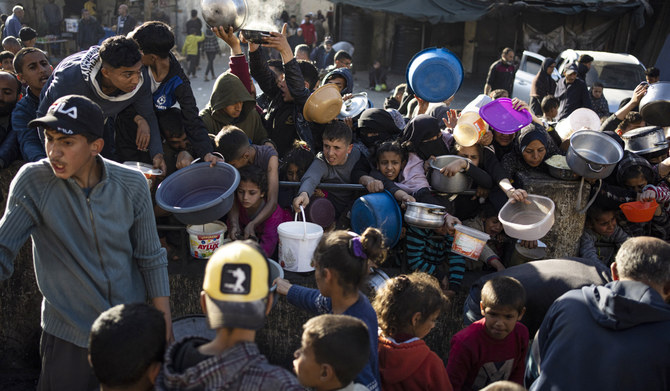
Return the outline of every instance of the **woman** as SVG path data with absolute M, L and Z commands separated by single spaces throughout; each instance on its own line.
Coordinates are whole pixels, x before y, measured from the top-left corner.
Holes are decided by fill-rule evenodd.
M 543 114 L 541 107 L 541 100 L 547 95 L 553 95 L 556 88 L 556 83 L 552 77 L 552 74 L 556 65 L 556 61 L 552 58 L 546 58 L 543 62 L 541 68 L 536 75 L 532 82 L 530 96 L 531 97 L 530 106 L 533 112 L 537 116 L 542 116 Z
M 556 147 L 549 139 L 547 132 L 542 126 L 535 123 L 532 123 L 519 131 L 519 135 L 515 141 L 515 148 L 513 152 L 507 154 L 503 157 L 502 164 L 507 174 L 508 178 L 512 179 L 515 187 L 518 188 L 524 187 L 520 180 L 519 173 L 539 172 L 548 173 L 548 168 L 543 164 L 546 159 L 557 153 Z

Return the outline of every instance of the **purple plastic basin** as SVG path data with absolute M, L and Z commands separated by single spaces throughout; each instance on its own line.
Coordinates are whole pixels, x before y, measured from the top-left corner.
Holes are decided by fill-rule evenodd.
M 514 133 L 526 126 L 532 122 L 532 115 L 525 109 L 518 111 L 513 108 L 512 100 L 508 98 L 499 98 L 483 106 L 479 110 L 479 115 L 485 121 L 495 130 L 501 133 L 510 134 Z

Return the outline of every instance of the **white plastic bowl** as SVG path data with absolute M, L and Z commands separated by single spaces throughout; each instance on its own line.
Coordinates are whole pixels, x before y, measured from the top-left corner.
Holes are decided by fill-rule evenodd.
M 501 208 L 498 217 L 503 226 L 505 233 L 512 238 L 529 241 L 538 240 L 545 236 L 554 224 L 555 204 L 550 198 L 536 195 L 528 195 L 528 200 L 532 203 L 528 204 L 518 202 L 512 203 L 509 201 Z

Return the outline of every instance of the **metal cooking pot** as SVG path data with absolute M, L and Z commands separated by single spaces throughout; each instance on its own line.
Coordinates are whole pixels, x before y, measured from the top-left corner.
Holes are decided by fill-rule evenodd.
M 246 0 L 201 0 L 202 15 L 206 23 L 211 27 L 223 26 L 227 29 L 232 26 L 234 31 L 238 30 L 245 24 L 248 13 L 248 6 Z
M 467 160 L 466 158 L 455 155 L 442 155 L 431 161 L 430 165 L 433 170 L 430 175 L 430 184 L 432 188 L 444 193 L 460 193 L 470 188 L 472 183 L 472 178 L 469 176 L 461 172 L 451 177 L 447 177 L 440 172 L 442 168 L 456 160 Z
M 646 154 L 663 150 L 668 148 L 669 145 L 664 132 L 663 128 L 656 126 L 648 126 L 636 129 L 635 129 L 625 133 L 622 137 L 625 143 L 625 150 L 638 154 Z
M 411 225 L 423 228 L 440 228 L 444 223 L 444 218 L 447 212 L 445 207 L 438 205 L 415 202 L 406 202 L 407 208 L 404 216 L 407 223 Z
M 352 95 L 350 99 L 342 102 L 339 113 L 337 118 L 344 119 L 350 117 L 352 118 L 357 116 L 363 112 L 364 110 L 368 108 L 368 97 L 366 92 L 361 92 Z
M 670 126 L 670 82 L 659 82 L 649 85 L 647 92 L 641 100 L 639 105 L 641 115 L 647 124 L 661 126 Z
M 610 175 L 613 171 L 616 165 L 623 158 L 623 150 L 619 144 L 610 137 L 598 131 L 583 130 L 572 135 L 570 139 L 570 146 L 566 155 L 567 162 L 571 170 L 583 177 L 587 179 L 601 179 Z

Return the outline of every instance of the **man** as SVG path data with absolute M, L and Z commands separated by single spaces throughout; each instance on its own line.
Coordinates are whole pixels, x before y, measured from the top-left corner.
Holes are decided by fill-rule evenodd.
M 335 49 L 334 51 L 332 47 L 333 42 L 331 37 L 326 37 L 323 44 L 319 46 L 313 51 L 311 55 L 311 59 L 314 64 L 318 70 L 324 70 L 329 66 L 334 64 Z
M 87 344 L 91 326 L 100 313 L 117 304 L 151 301 L 154 306 L 163 312 L 167 324 L 166 337 L 171 336 L 171 322 L 166 252 L 160 245 L 156 229 L 149 190 L 141 173 L 112 162 L 99 156 L 103 146 L 104 117 L 101 108 L 85 96 L 68 95 L 54 101 L 44 116 L 31 121 L 30 126 L 45 128 L 47 158 L 24 165 L 13 179 L 4 216 L 0 222 L 0 279 L 8 279 L 13 271 L 13 259 L 28 237 L 32 237 L 35 273 L 43 298 L 41 319 L 42 331 L 40 352 L 42 366 L 37 390 L 90 390 L 97 384 L 88 362 Z
M 491 65 L 488 73 L 484 90 L 484 94 L 487 95 L 493 90 L 500 89 L 505 89 L 511 96 L 514 80 L 515 68 L 513 63 L 514 57 L 514 52 L 511 48 L 507 47 L 502 50 L 501 58 Z
M 186 31 L 185 29 L 186 34 L 188 34 L 192 31 L 196 31 L 195 35 L 199 35 L 202 31 L 203 26 L 202 21 L 198 18 L 197 14 L 197 10 L 193 9 L 192 11 L 191 9 L 191 17 L 186 23 Z
M 58 97 L 69 94 L 78 94 L 88 96 L 101 107 L 105 118 L 114 117 L 128 106 L 133 106 L 137 114 L 133 119 L 137 126 L 137 137 L 136 142 L 138 150 L 148 149 L 154 167 L 165 170 L 160 132 L 154 111 L 151 89 L 151 79 L 141 61 L 142 56 L 137 43 L 133 39 L 122 36 L 116 36 L 105 39 L 101 46 L 93 46 L 88 51 L 77 53 L 64 59 L 54 71 L 41 93 L 37 116 L 44 115 L 49 107 Z M 101 154 L 107 157 L 114 157 L 114 124 L 108 120 L 105 127 L 105 142 L 109 144 Z
M 8 167 L 13 161 L 21 158 L 18 135 L 13 129 L 11 125 L 11 114 L 18 101 L 21 89 L 21 84 L 13 74 L 5 71 L 0 71 L 0 169 Z
M 19 37 L 19 32 L 22 26 L 22 20 L 24 16 L 24 11 L 23 6 L 17 5 L 12 8 L 12 15 L 9 16 L 5 22 L 5 27 L 3 31 L 3 37 L 7 37 L 11 36 L 17 38 Z
M 118 9 L 118 13 L 117 24 L 113 27 L 116 31 L 116 35 L 122 35 L 124 36 L 134 29 L 137 23 L 135 19 L 129 14 L 127 5 L 121 4 Z
M 554 94 L 560 103 L 557 121 L 567 117 L 575 110 L 579 108 L 585 108 L 592 109 L 592 106 L 589 91 L 584 81 L 578 78 L 578 68 L 574 63 L 564 70 L 564 76 L 559 80 Z
M 43 10 L 44 16 L 47 23 L 47 32 L 51 35 L 60 36 L 60 28 L 62 20 L 62 16 L 61 11 L 59 6 L 55 4 L 54 0 L 48 0 L 48 3 L 44 5 Z
M 302 29 L 305 43 L 312 48 L 317 41 L 315 25 L 311 21 L 312 13 L 308 13 L 310 14 L 305 15 L 305 21 L 300 26 Z
M 78 26 L 77 37 L 76 39 L 79 50 L 87 50 L 92 46 L 97 45 L 99 41 L 105 34 L 104 30 L 99 21 L 93 16 L 90 13 L 87 9 L 82 9 L 82 17 L 79 22 Z
M 533 345 L 533 359 L 539 359 L 540 374 L 529 390 L 670 390 L 670 356 L 667 351 L 670 344 L 670 250 L 670 244 L 653 237 L 636 237 L 628 240 L 621 246 L 611 267 L 613 281 L 603 286 L 593 285 L 570 291 L 556 300 L 547 313 Z
M 647 68 L 645 71 L 645 75 L 647 83 L 652 84 L 653 84 L 659 81 L 660 77 L 660 70 L 657 68 L 652 66 L 652 67 Z
M 593 61 L 595 61 L 593 57 L 587 54 L 583 54 L 579 57 L 578 62 L 578 78 L 582 80 L 582 81 L 586 81 L 586 75 L 590 69 Z

